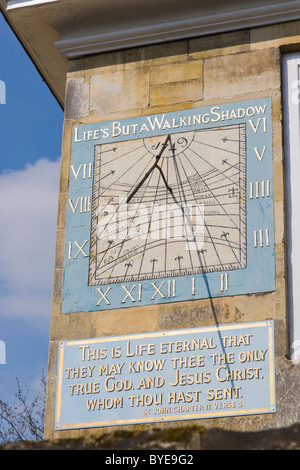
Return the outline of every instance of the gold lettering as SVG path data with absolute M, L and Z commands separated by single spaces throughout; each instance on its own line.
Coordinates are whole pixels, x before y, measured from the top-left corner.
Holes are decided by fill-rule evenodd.
M 221 292 L 228 291 L 229 285 L 229 277 L 228 273 L 224 274 L 221 274 L 221 286 L 220 290 Z
M 101 294 L 101 298 L 100 299 L 96 305 L 99 306 L 102 300 L 104 299 L 106 301 L 107 305 L 110 305 L 110 303 L 106 296 L 109 291 L 111 288 L 112 287 L 108 287 L 105 292 L 106 293 L 103 293 L 101 288 L 97 288 L 97 289 L 100 293 Z
M 122 285 L 122 287 L 125 291 L 127 295 L 126 295 L 122 301 L 122 303 L 125 303 L 127 298 L 128 298 L 129 296 L 133 303 L 134 302 L 136 301 L 132 295 L 131 293 L 136 286 L 135 283 L 131 288 L 129 292 L 125 285 Z
M 151 300 L 153 300 L 157 294 L 158 293 L 160 294 L 162 298 L 165 298 L 165 295 L 161 292 L 161 288 L 165 282 L 166 281 L 162 281 L 159 287 L 157 287 L 155 283 L 151 283 L 155 289 L 156 290 L 152 297 L 151 296 Z
M 254 150 L 260 162 L 261 162 L 263 157 L 265 153 L 265 151 L 267 147 L 265 146 L 264 145 L 262 152 L 260 153 L 257 147 L 254 147 Z

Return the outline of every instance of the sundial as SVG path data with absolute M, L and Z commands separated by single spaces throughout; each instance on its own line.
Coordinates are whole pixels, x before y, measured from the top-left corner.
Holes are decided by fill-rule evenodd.
M 256 100 L 97 123 L 74 126 L 71 162 L 67 220 L 63 312 L 110 309 L 222 296 L 265 292 L 274 290 L 274 233 L 272 183 L 272 118 L 271 99 Z
M 92 216 L 92 235 L 90 266 L 90 281 L 91 285 L 171 277 L 242 268 L 246 265 L 245 174 L 245 124 L 221 127 L 214 131 L 201 130 L 96 146 L 93 193 L 94 201 Z M 126 212 L 126 227 L 123 223 Z

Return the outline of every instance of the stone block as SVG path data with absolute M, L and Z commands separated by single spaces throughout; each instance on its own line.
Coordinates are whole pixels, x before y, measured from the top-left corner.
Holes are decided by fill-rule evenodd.
M 89 84 L 85 80 L 83 76 L 79 78 L 72 78 L 67 80 L 66 89 L 65 112 L 65 119 L 74 119 L 84 117 L 88 115 L 89 111 Z
M 151 87 L 150 92 L 150 106 L 159 106 L 168 105 L 171 103 L 180 103 L 191 102 L 196 101 L 202 99 L 202 80 L 193 80 L 185 82 L 177 82 L 168 84 L 164 84 Z
M 143 47 L 125 50 L 121 52 L 122 56 L 122 62 L 124 63 L 125 69 L 133 69 L 147 67 L 154 67 L 173 63 L 184 62 L 187 60 L 188 54 L 188 41 L 177 41 L 175 42 L 165 43 Z
M 296 21 L 279 24 L 272 25 L 266 27 L 254 28 L 250 30 L 250 46 L 251 50 L 259 50 L 277 47 L 278 48 L 282 46 L 288 47 L 290 45 L 299 44 L 300 40 L 300 20 Z
M 185 82 L 191 80 L 202 80 L 202 75 L 203 61 L 194 60 L 196 61 L 189 60 L 189 61 L 182 63 L 177 63 L 162 65 L 158 67 L 154 67 L 151 71 L 150 79 L 151 81 L 151 85 L 156 85 L 177 82 Z
M 225 55 L 243 52 L 250 50 L 249 40 L 250 34 L 249 29 L 226 33 L 207 36 L 200 37 L 189 40 L 189 57 L 196 59 L 202 59 L 216 56 Z
M 95 110 L 100 116 L 107 115 L 117 112 L 146 107 L 149 101 L 149 71 L 142 69 L 136 70 L 129 70 L 125 72 L 121 71 L 100 75 L 95 75 L 91 77 L 90 106 L 90 110 Z
M 158 309 L 152 306 L 148 307 L 144 307 L 130 308 L 126 309 L 126 315 L 118 310 L 115 310 L 113 313 L 109 312 L 102 312 L 100 316 L 97 312 L 92 319 L 92 324 L 96 338 L 100 334 L 104 336 L 117 335 L 128 333 L 136 333 L 148 331 L 156 331 L 158 328 Z
M 283 167 L 281 162 L 274 162 L 273 165 L 273 171 L 274 191 L 273 189 L 274 195 L 274 201 L 279 201 L 283 200 L 284 194 L 284 190 Z
M 278 50 L 271 49 L 262 51 L 228 55 L 225 56 L 213 57 L 204 61 L 204 99 L 232 97 L 246 93 L 256 93 L 262 90 L 270 90 L 280 88 L 280 55 Z

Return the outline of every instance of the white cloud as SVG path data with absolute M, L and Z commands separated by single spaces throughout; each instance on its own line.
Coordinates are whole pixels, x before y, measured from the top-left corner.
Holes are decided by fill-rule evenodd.
M 9 171 L 0 174 L 0 313 L 1 317 L 25 319 L 43 324 L 45 320 L 49 321 L 51 306 L 51 301 L 53 278 L 55 241 L 57 214 L 59 171 L 60 165 L 59 161 L 54 162 L 47 159 L 41 159 L 33 165 L 29 164 L 23 170 Z

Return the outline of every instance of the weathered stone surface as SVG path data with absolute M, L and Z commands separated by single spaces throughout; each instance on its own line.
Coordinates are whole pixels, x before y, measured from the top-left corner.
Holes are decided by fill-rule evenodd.
M 245 30 L 201 37 L 192 39 L 189 42 L 189 56 L 195 59 L 206 58 L 243 52 L 250 50 L 250 46 L 249 42 L 250 32 L 247 28 Z
M 75 439 L 65 439 L 52 441 L 11 443 L 4 445 L 0 450 L 113 450 L 117 451 L 144 450 L 153 450 L 168 451 L 179 450 L 183 451 L 202 450 L 300 450 L 300 423 L 291 427 L 257 432 L 240 432 L 226 431 L 219 429 L 207 429 L 195 426 L 170 428 L 163 430 L 151 429 L 139 431 L 116 431 L 105 434 L 97 438 Z
M 262 90 L 268 90 L 275 89 L 280 87 L 280 55 L 278 49 L 270 49 L 261 51 L 227 55 L 218 57 L 213 57 L 204 61 L 204 99 L 231 97 L 245 93 L 258 92 Z
M 190 60 L 183 63 L 177 63 L 164 65 L 157 67 L 153 68 L 151 72 L 151 84 L 156 85 L 170 83 L 187 81 L 202 78 L 202 72 L 203 62 L 196 60 Z
M 82 76 L 81 78 L 72 78 L 67 81 L 66 90 L 65 119 L 75 119 L 79 117 L 87 116 L 89 111 L 88 107 L 89 97 L 89 85 Z
M 299 44 L 300 38 L 300 21 L 294 21 L 292 22 L 284 23 L 275 25 L 271 25 L 267 27 L 254 28 L 250 30 L 250 40 L 251 50 L 259 50 L 274 47 L 284 47 L 290 50 L 292 45 Z
M 150 96 L 150 102 L 151 106 L 161 106 L 166 105 L 171 102 L 180 103 L 180 102 L 197 101 L 202 99 L 202 80 L 192 80 L 190 81 L 186 81 L 160 85 L 151 87 Z
M 138 70 L 117 71 L 109 74 L 97 75 L 91 77 L 90 105 L 90 109 L 96 111 L 100 115 L 108 115 L 115 112 L 123 111 L 147 106 L 149 99 L 149 91 L 148 87 L 149 79 L 149 72 L 144 69 L 136 69 Z

